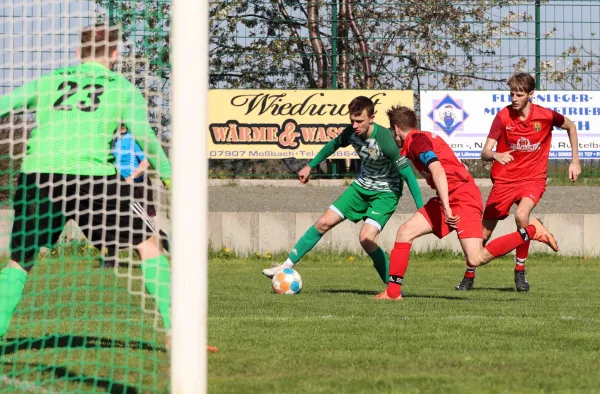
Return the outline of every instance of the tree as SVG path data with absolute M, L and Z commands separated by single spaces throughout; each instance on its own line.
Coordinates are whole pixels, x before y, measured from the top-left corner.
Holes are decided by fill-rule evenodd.
M 501 83 L 512 70 L 502 70 L 506 65 L 494 58 L 495 50 L 501 46 L 502 38 L 519 36 L 521 32 L 514 26 L 515 22 L 532 20 L 531 14 L 510 12 L 497 19 L 491 18 L 493 10 L 523 1 L 477 1 L 465 2 L 411 1 L 395 2 L 338 0 L 334 15 L 331 4 L 317 1 L 277 0 L 270 2 L 262 0 L 252 0 L 238 3 L 216 2 L 210 4 L 210 42 L 211 86 L 229 88 L 327 88 L 331 86 L 334 61 L 338 61 L 337 75 L 341 88 L 389 88 L 402 89 L 435 88 L 458 89 L 468 87 L 480 87 L 480 82 Z M 335 41 L 338 46 L 337 57 L 332 51 Z M 337 19 L 337 30 L 333 26 L 333 18 Z
M 136 85 L 143 93 L 148 103 L 150 123 L 157 132 L 162 132 L 170 123 L 169 102 L 170 104 L 169 84 L 171 72 L 169 53 L 170 0 L 150 0 L 142 2 L 135 2 L 116 0 L 95 0 L 100 11 L 97 15 L 97 22 L 105 22 L 112 16 L 112 22 L 120 25 L 124 45 L 122 49 L 122 58 L 118 65 L 119 71 Z
M 209 36 L 210 88 L 285 89 L 332 88 L 335 75 L 338 88 L 411 89 L 415 91 L 415 104 L 418 108 L 419 90 L 424 89 L 506 89 L 504 82 L 515 71 L 535 72 L 534 53 L 520 54 L 508 42 L 530 42 L 533 49 L 534 2 L 518 0 L 487 0 L 457 1 L 407 0 L 398 2 L 379 0 L 339 0 L 335 2 L 310 0 L 249 0 L 238 2 L 209 2 Z M 101 9 L 112 8 L 122 26 L 127 44 L 125 48 L 135 61 L 124 65 L 123 70 L 130 73 L 137 85 L 147 91 L 157 128 L 166 127 L 170 122 L 168 108 L 169 52 L 170 1 L 166 0 L 148 0 L 141 2 L 114 0 L 95 0 Z M 574 39 L 560 54 L 542 54 L 541 77 L 543 89 L 596 89 L 600 88 L 598 55 L 600 49 Z M 551 27 L 542 36 L 542 40 L 551 39 L 558 29 Z M 541 0 L 542 5 L 550 2 Z

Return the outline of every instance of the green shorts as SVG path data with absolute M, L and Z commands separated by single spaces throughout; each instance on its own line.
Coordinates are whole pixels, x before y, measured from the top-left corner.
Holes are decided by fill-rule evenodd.
M 329 208 L 333 210 L 345 219 L 347 219 L 355 223 L 361 220 L 372 224 L 381 231 L 396 209 L 399 201 L 400 196 L 392 192 L 371 191 L 363 188 L 352 183 Z

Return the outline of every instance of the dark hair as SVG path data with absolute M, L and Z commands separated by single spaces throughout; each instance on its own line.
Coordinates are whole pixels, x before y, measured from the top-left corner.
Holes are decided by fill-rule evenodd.
M 530 93 L 534 91 L 536 84 L 534 78 L 530 74 L 526 73 L 518 73 L 508 78 L 507 83 L 511 91 Z
M 363 110 L 366 110 L 369 117 L 371 117 L 374 113 L 374 105 L 373 101 L 369 98 L 365 96 L 358 96 L 352 100 L 348 106 L 350 115 L 358 115 L 362 114 Z
M 386 113 L 390 121 L 390 126 L 392 130 L 394 126 L 396 126 L 403 130 L 414 129 L 418 128 L 418 120 L 415 111 L 409 107 L 397 105 L 398 106 L 392 106 Z
M 110 26 L 104 23 L 100 23 L 93 26 L 89 26 L 84 28 L 81 33 L 81 58 L 83 59 L 92 57 L 93 58 L 109 57 L 117 48 L 119 37 L 119 28 L 116 26 Z

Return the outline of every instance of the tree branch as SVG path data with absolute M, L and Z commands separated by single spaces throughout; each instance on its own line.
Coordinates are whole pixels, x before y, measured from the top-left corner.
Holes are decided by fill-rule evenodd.
M 338 71 L 339 79 L 338 77 L 339 83 L 342 89 L 347 89 L 349 78 L 348 73 L 347 50 L 348 31 L 346 17 L 346 0 L 340 0 L 339 4 L 338 19 L 338 40 L 339 62 Z
M 317 87 L 322 88 L 327 87 L 329 79 L 326 77 L 327 65 L 327 61 L 323 44 L 319 32 L 318 19 L 319 3 L 315 0 L 308 0 L 307 6 L 308 18 L 308 27 L 311 44 L 315 55 L 318 73 L 317 82 Z
M 370 59 L 367 43 L 363 35 L 356 22 L 354 15 L 354 7 L 353 0 L 347 2 L 346 8 L 349 24 L 357 40 L 362 56 L 364 76 L 365 80 L 366 88 L 369 89 L 373 88 L 373 79 L 371 67 L 371 57 Z
M 313 76 L 312 70 L 312 66 L 310 61 L 310 57 L 307 55 L 305 47 L 299 34 L 290 22 L 288 25 L 292 34 L 296 40 L 298 48 L 301 53 L 302 63 L 302 68 L 309 82 L 309 86 L 314 89 L 318 87 L 316 82 Z M 278 8 L 280 12 L 287 21 L 293 22 L 286 10 L 282 0 L 277 0 Z

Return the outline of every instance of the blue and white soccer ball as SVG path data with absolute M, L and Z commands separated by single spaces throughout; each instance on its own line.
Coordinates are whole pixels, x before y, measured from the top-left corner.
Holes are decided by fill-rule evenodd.
M 300 274 L 295 270 L 291 268 L 284 268 L 274 275 L 272 279 L 272 288 L 275 293 L 280 294 L 291 294 L 289 295 L 297 294 L 301 291 L 302 287 L 302 280 Z

